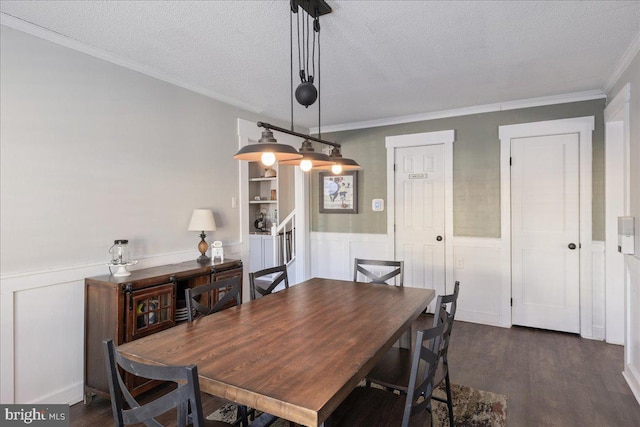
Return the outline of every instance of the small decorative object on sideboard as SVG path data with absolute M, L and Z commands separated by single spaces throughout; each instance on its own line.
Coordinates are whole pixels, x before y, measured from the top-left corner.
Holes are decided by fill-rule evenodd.
M 109 250 L 111 257 L 111 259 L 108 265 L 110 273 L 115 277 L 123 277 L 128 276 L 131 274 L 126 267 L 137 264 L 138 261 L 130 260 L 128 252 L 128 240 L 123 239 L 114 240 L 114 243 Z M 111 267 L 118 267 L 115 273 L 111 273 Z
M 224 252 L 223 248 L 222 243 L 221 241 L 214 241 L 211 246 L 211 258 L 214 262 L 218 260 L 223 263 L 224 259 Z

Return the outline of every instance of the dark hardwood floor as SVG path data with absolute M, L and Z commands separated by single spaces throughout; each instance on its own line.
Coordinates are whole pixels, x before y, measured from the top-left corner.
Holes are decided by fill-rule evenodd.
M 450 374 L 452 382 L 507 395 L 507 426 L 615 427 L 640 426 L 640 407 L 626 383 L 621 373 L 623 369 L 623 347 L 580 338 L 576 335 L 518 327 L 507 329 L 456 321 L 452 335 L 449 353 Z M 80 403 L 72 406 L 70 412 L 71 426 L 106 426 L 113 425 L 109 400 L 97 397 L 87 405 Z M 211 413 L 223 403 L 220 399 L 209 398 L 204 402 L 205 414 Z M 429 327 L 432 318 L 426 316 L 417 321 L 413 328 Z

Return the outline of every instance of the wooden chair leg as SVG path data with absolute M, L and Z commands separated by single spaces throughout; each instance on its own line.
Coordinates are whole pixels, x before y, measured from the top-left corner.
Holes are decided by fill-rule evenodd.
M 452 402 L 452 396 L 451 392 L 450 381 L 448 371 L 445 377 L 445 382 L 447 398 L 447 403 L 449 415 L 449 421 L 450 427 L 454 427 L 453 407 Z

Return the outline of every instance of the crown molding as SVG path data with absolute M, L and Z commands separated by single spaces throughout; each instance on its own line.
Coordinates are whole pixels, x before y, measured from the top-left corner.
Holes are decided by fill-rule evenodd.
M 253 106 L 239 101 L 233 98 L 215 92 L 203 87 L 187 83 L 175 78 L 156 71 L 130 60 L 99 49 L 44 28 L 4 13 L 0 13 L 0 24 L 11 28 L 60 45 L 123 67 L 171 84 L 205 96 L 230 105 L 239 108 L 255 113 L 261 112 Z
M 476 114 L 565 103 L 583 101 L 604 98 L 639 50 L 640 46 L 640 32 L 634 39 L 604 86 L 604 90 L 598 90 L 512 101 L 446 110 L 434 112 L 340 124 L 322 127 L 323 132 L 333 132 L 376 127 Z M 126 68 L 236 107 L 255 113 L 262 113 L 253 106 L 202 87 L 190 84 L 141 65 L 135 62 L 85 44 L 60 34 L 4 13 L 0 13 L 0 24 L 60 45 Z M 310 134 L 318 133 L 318 127 L 309 128 Z
M 630 64 L 638 52 L 640 52 L 640 32 L 638 32 L 613 70 L 613 71 L 609 77 L 606 81 L 603 87 L 603 93 L 609 93 L 615 84 L 619 79 Z
M 606 93 L 601 90 L 588 91 L 511 101 L 500 103 L 490 104 L 426 113 L 365 121 L 326 126 L 321 127 L 324 133 L 369 128 L 415 122 L 477 114 L 535 107 L 565 103 L 585 101 L 606 98 Z M 318 133 L 318 128 L 310 128 L 310 133 Z

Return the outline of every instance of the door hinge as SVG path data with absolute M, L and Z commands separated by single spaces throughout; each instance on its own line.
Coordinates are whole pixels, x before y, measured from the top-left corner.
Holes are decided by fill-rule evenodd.
M 511 156 L 509 162 L 510 166 L 512 166 L 512 158 Z
M 513 298 L 511 298 L 510 301 L 510 305 L 513 306 Z
M 394 163 L 393 167 L 393 171 L 396 172 L 397 168 L 397 164 Z

